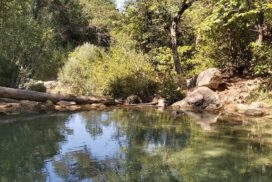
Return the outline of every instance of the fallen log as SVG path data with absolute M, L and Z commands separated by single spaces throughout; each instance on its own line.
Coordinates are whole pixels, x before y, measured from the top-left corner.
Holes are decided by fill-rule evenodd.
M 117 103 L 113 100 L 95 99 L 91 99 L 87 97 L 81 97 L 69 96 L 57 95 L 39 92 L 26 90 L 3 87 L 0 87 L 0 97 L 2 98 L 6 98 L 20 100 L 25 100 L 41 102 L 45 102 L 48 100 L 49 100 L 56 104 L 57 102 L 62 101 L 66 101 L 75 102 L 78 104 L 89 104 L 102 103 L 106 105 L 116 105 Z

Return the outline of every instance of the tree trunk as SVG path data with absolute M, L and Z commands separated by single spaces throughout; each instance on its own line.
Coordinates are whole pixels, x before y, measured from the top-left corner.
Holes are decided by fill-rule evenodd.
M 178 24 L 180 21 L 181 16 L 182 16 L 187 9 L 194 3 L 192 2 L 198 1 L 196 0 L 183 0 L 183 2 L 181 6 L 180 5 L 179 10 L 177 13 L 173 18 L 171 24 L 170 30 L 171 36 L 171 45 L 173 60 L 174 60 L 175 70 L 177 74 L 181 74 L 182 72 L 182 70 L 179 56 L 178 52 L 177 37 L 178 28 Z
M 173 60 L 174 60 L 175 70 L 177 74 L 181 74 L 182 72 L 182 70 L 179 56 L 178 52 L 177 39 L 177 21 L 175 18 L 172 22 L 171 29 L 170 27 L 171 35 L 171 44 Z
M 33 91 L 17 89 L 10 88 L 4 87 L 0 87 L 0 97 L 5 98 L 9 98 L 19 100 L 27 100 L 41 102 L 45 102 L 48 100 L 53 101 L 51 102 L 56 103 L 60 101 L 72 101 L 77 103 L 78 104 L 87 104 L 102 103 L 106 105 L 117 105 L 115 104 L 117 103 L 112 100 L 92 100 L 88 98 L 84 98 L 71 96 L 53 95 L 52 94 L 44 93 Z
M 264 37 L 264 13 L 265 12 L 261 11 L 257 13 L 257 28 L 258 36 L 257 41 L 256 41 L 258 45 L 262 45 Z

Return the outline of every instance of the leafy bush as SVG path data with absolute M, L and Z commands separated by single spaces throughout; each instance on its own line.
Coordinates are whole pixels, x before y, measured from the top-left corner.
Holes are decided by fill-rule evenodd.
M 118 37 L 117 41 L 113 43 L 112 47 L 107 54 L 101 49 L 89 44 L 85 44 L 75 49 L 75 51 L 70 54 L 68 61 L 60 73 L 59 76 L 60 81 L 65 84 L 71 86 L 75 94 L 91 95 L 96 96 L 105 96 L 120 97 L 124 98 L 132 94 L 140 96 L 143 99 L 147 99 L 155 94 L 157 88 L 156 76 L 150 64 L 146 61 L 146 57 L 142 53 L 138 53 L 134 48 L 133 42 L 130 42 L 129 37 Z
M 119 77 L 115 78 L 111 83 L 110 81 L 109 90 L 110 88 L 109 93 L 115 98 L 125 98 L 131 95 L 136 95 L 140 97 L 144 101 L 150 101 L 158 89 L 158 84 L 147 75 L 144 74 L 146 73 L 140 72 L 136 72 L 127 75 L 124 77 Z
M 255 75 L 260 76 L 267 76 L 272 74 L 272 46 L 264 44 L 263 45 L 259 45 L 255 43 L 253 43 L 252 42 L 251 47 L 253 53 L 253 57 L 251 61 L 252 66 L 251 69 L 251 70 Z
M 91 72 L 96 62 L 98 62 L 104 58 L 104 54 L 105 54 L 103 50 L 92 45 L 88 43 L 85 43 L 85 44 L 75 49 L 69 56 L 68 60 L 62 70 L 60 71 L 59 76 L 59 80 L 65 85 L 69 85 L 73 91 L 74 93 L 81 94 L 89 95 L 92 90 L 92 81 L 90 72 Z
M 183 86 L 184 88 L 184 83 L 185 83 L 183 79 L 178 77 L 177 75 L 167 75 L 163 80 L 160 86 L 160 92 L 159 94 L 164 98 L 165 98 L 168 103 L 171 104 L 178 101 L 182 100 L 185 96 L 184 92 L 183 94 L 182 91 Z M 177 79 L 174 79 L 175 78 Z
M 174 68 L 174 63 L 171 49 L 167 47 L 161 47 L 151 50 L 149 54 L 150 58 L 155 66 L 157 71 L 162 74 L 164 75 L 169 74 L 173 74 L 175 73 Z M 179 46 L 178 48 L 178 52 L 181 60 L 181 64 L 182 70 L 183 75 L 187 75 L 192 68 L 193 68 L 194 64 L 193 65 L 191 61 L 190 63 L 190 58 L 192 54 L 192 46 Z
M 21 88 L 34 91 L 41 92 L 46 92 L 46 87 L 45 87 L 43 82 L 41 81 L 39 81 L 33 80 L 32 79 L 30 80 L 26 83 L 22 84 L 24 85 L 18 86 Z

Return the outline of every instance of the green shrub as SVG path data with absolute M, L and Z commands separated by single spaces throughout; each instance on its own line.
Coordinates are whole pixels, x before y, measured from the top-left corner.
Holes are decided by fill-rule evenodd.
M 131 95 L 136 95 L 140 97 L 144 101 L 150 101 L 158 89 L 158 84 L 147 75 L 144 74 L 146 73 L 140 72 L 134 72 L 136 73 L 131 72 L 133 73 L 127 75 L 123 77 L 116 77 L 115 79 L 110 82 L 109 89 L 109 93 L 115 98 L 125 98 Z
M 182 100 L 185 96 L 185 94 L 181 92 L 184 86 L 184 80 L 176 75 L 167 75 L 163 80 L 160 86 L 160 92 L 159 94 L 164 98 L 165 98 L 169 105 L 170 104 L 171 104 L 178 101 Z
M 46 87 L 45 87 L 43 82 L 42 81 L 32 80 L 33 79 L 29 80 L 26 84 L 25 82 L 21 87 L 21 88 L 34 91 L 41 92 L 46 92 Z
M 175 72 L 174 67 L 174 63 L 171 49 L 167 47 L 158 47 L 160 48 L 152 49 L 149 53 L 150 58 L 156 67 L 156 70 L 160 73 L 164 75 L 169 74 L 174 74 Z M 188 75 L 191 69 L 192 70 L 194 65 L 190 60 L 192 53 L 192 46 L 179 46 L 178 49 L 179 56 L 181 60 L 181 64 L 182 70 L 183 75 Z
M 109 95 L 116 98 L 120 97 L 124 98 L 132 94 L 140 96 L 144 100 L 151 96 L 155 93 L 156 89 L 156 80 L 155 73 L 153 69 L 150 64 L 146 61 L 147 59 L 144 54 L 136 52 L 135 50 L 128 47 L 121 46 L 118 44 L 111 49 L 109 54 L 106 60 L 96 63 L 91 73 L 93 82 L 95 83 L 93 93 L 95 95 Z
M 259 45 L 255 43 L 253 43 L 252 42 L 251 47 L 253 53 L 253 57 L 251 61 L 251 70 L 255 75 L 260 76 L 267 76 L 272 74 L 272 46 L 264 44 L 263 45 Z
M 105 54 L 103 50 L 92 45 L 88 43 L 85 43 L 85 44 L 77 48 L 71 53 L 70 54 L 68 60 L 59 74 L 59 80 L 65 85 L 67 85 L 71 87 L 72 91 L 76 94 L 80 94 L 89 95 L 92 90 L 92 82 L 91 75 L 90 73 L 96 62 L 98 62 L 103 59 Z
M 132 94 L 140 96 L 143 99 L 147 99 L 154 95 L 158 88 L 156 80 L 156 76 L 150 64 L 146 61 L 147 59 L 144 54 L 137 52 L 134 48 L 133 42 L 132 42 L 126 37 L 120 37 L 113 43 L 112 47 L 107 54 L 101 49 L 89 44 L 85 44 L 77 48 L 69 55 L 69 59 L 60 73 L 59 76 L 60 81 L 65 84 L 70 86 L 75 94 L 91 95 L 96 96 L 111 96 L 115 98 L 119 97 L 124 98 Z

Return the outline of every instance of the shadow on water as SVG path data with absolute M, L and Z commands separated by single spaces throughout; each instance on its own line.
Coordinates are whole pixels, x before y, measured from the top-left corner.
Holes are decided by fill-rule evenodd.
M 100 181 L 235 181 L 272 181 L 272 122 L 266 121 L 253 121 L 244 125 L 238 125 L 232 126 L 217 124 L 212 116 L 203 115 L 199 116 L 187 115 L 175 119 L 166 111 L 162 112 L 154 109 L 139 109 L 118 108 L 105 111 L 95 111 L 72 114 L 27 118 L 19 118 L 11 120 L 0 121 L 0 181 Z

